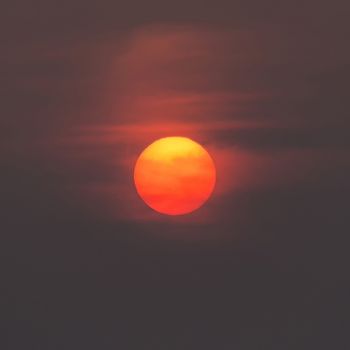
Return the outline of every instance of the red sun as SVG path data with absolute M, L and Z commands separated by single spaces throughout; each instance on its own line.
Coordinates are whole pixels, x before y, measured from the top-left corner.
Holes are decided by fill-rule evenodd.
M 180 215 L 190 213 L 202 206 L 212 194 L 216 180 L 216 171 L 214 163 L 210 155 L 202 146 L 190 139 L 185 137 L 167 137 L 158 140 L 149 145 L 140 155 L 136 163 L 134 171 L 134 180 L 137 191 L 140 196 L 147 205 L 159 213 L 170 215 Z

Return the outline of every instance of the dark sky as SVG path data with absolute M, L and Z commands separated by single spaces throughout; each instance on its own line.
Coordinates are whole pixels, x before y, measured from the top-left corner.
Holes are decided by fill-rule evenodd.
M 350 244 L 349 187 L 350 171 L 350 69 L 349 24 L 350 6 L 348 1 L 258 1 L 196 2 L 192 0 L 174 2 L 62 0 L 4 0 L 0 6 L 0 157 L 0 273 L 0 346 L 1 350 L 153 349 L 172 350 L 349 349 L 350 304 L 349 249 Z M 137 198 L 132 181 L 133 165 L 138 153 L 154 139 L 174 134 L 188 135 L 207 147 L 217 164 L 218 184 L 212 199 L 197 212 L 185 217 L 166 217 L 152 212 Z

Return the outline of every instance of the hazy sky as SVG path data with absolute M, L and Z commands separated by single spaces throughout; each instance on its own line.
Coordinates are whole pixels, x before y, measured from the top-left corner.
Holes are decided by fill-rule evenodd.
M 349 87 L 350 73 L 349 24 L 350 6 L 347 1 L 234 1 L 208 3 L 190 1 L 170 2 L 63 1 L 13 0 L 1 2 L 0 109 L 0 211 L 1 305 L 1 349 L 65 349 L 160 349 L 164 350 L 347 349 L 350 312 L 349 295 L 349 200 L 350 154 Z M 175 134 L 192 137 L 208 149 L 217 164 L 218 183 L 212 199 L 202 208 L 187 217 L 171 218 L 153 213 L 137 197 L 132 180 L 133 165 L 141 150 L 156 138 Z

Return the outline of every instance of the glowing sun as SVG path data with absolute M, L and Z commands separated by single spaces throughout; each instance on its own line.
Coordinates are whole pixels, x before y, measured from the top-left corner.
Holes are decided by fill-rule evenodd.
M 210 155 L 202 146 L 190 139 L 185 137 L 166 137 L 155 141 L 142 152 L 137 160 L 134 171 L 134 180 L 137 191 L 140 196 L 147 205 L 158 212 L 169 215 L 178 215 L 190 213 L 203 205 L 212 194 L 216 180 L 216 171 L 214 163 Z

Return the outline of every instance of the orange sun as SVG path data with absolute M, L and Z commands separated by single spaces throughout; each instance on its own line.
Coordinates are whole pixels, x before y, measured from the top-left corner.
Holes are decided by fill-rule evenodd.
M 134 179 L 137 192 L 147 205 L 158 212 L 169 215 L 179 215 L 189 213 L 199 208 L 205 203 L 212 193 L 216 182 L 216 171 L 214 163 L 207 151 L 199 144 L 186 137 L 167 137 L 158 140 L 149 145 L 140 155 L 136 163 L 134 171 Z

